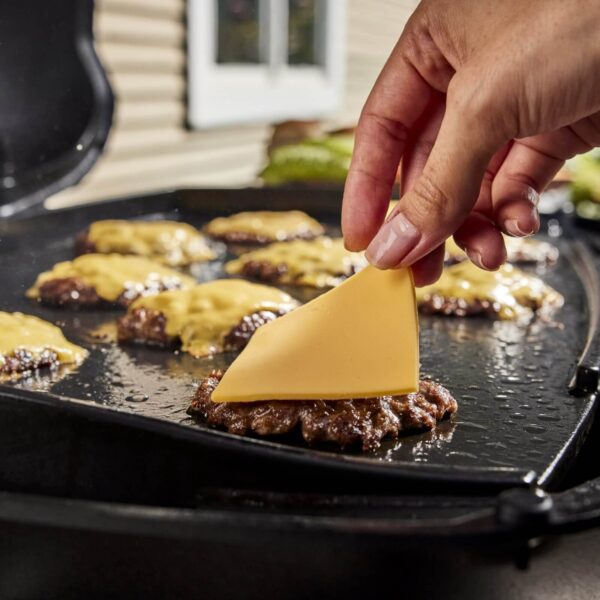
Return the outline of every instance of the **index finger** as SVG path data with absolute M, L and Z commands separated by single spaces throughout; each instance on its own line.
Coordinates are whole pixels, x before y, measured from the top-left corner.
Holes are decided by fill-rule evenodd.
M 342 228 L 346 247 L 351 250 L 363 250 L 375 235 L 385 218 L 398 166 L 412 127 L 424 111 L 432 94 L 432 89 L 415 69 L 401 54 L 398 43 L 378 78 L 362 111 L 356 131 L 353 155 L 345 186 L 342 213 Z

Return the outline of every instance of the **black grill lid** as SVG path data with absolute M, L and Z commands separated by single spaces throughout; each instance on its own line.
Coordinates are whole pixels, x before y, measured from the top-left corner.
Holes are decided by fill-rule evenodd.
M 10 216 L 41 204 L 48 196 L 74 184 L 92 167 L 102 150 L 111 125 L 113 106 L 113 94 L 94 49 L 92 28 L 93 0 L 23 0 L 4 3 L 0 17 L 0 77 L 2 82 L 0 96 L 0 216 Z

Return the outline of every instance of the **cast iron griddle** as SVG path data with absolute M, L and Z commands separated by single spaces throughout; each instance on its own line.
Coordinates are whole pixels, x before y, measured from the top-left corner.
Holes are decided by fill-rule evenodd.
M 243 451 L 286 453 L 292 460 L 324 462 L 345 468 L 368 469 L 396 475 L 408 474 L 454 481 L 474 478 L 516 485 L 532 481 L 534 471 L 540 484 L 548 486 L 557 481 L 585 434 L 593 411 L 593 396 L 575 397 L 568 394 L 569 380 L 596 322 L 595 305 L 589 297 L 597 283 L 589 274 L 595 272 L 588 253 L 567 237 L 551 239 L 562 250 L 559 263 L 540 274 L 565 296 L 565 307 L 556 314 L 556 324 L 533 323 L 528 326 L 477 319 L 448 319 L 432 317 L 421 318 L 422 373 L 448 386 L 459 402 L 458 414 L 429 433 L 412 434 L 383 444 L 377 452 L 365 454 L 342 452 L 327 446 L 309 449 L 297 438 L 262 440 L 234 436 L 200 425 L 185 415 L 197 381 L 214 368 L 226 368 L 234 355 L 197 360 L 185 354 L 140 347 L 121 347 L 95 339 L 90 332 L 116 319 L 119 312 L 54 310 L 25 299 L 23 293 L 39 273 L 58 261 L 73 258 L 73 236 L 94 219 L 132 217 L 179 219 L 200 226 L 215 215 L 246 208 L 303 208 L 328 225 L 331 233 L 340 233 L 337 224 L 340 202 L 338 193 L 250 190 L 191 190 L 116 201 L 0 224 L 0 309 L 25 311 L 61 325 L 70 339 L 92 350 L 89 359 L 76 371 L 54 382 L 49 375 L 1 386 L 0 391 L 28 390 L 22 401 L 65 402 L 88 406 L 91 419 L 97 410 L 111 409 L 115 419 L 126 419 L 137 427 L 161 430 L 166 435 L 182 436 L 202 444 L 221 443 L 236 445 Z M 201 280 L 223 276 L 222 262 L 218 261 L 192 271 Z M 289 289 L 299 300 L 307 300 L 313 292 Z

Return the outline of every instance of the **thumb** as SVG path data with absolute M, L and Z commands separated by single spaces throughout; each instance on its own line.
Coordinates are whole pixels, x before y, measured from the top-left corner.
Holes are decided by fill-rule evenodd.
M 484 111 L 469 110 L 466 102 L 455 100 L 449 90 L 446 111 L 436 140 L 422 172 L 411 189 L 401 199 L 393 212 L 382 226 L 367 248 L 366 256 L 371 263 L 380 268 L 389 268 L 409 266 L 435 249 L 458 229 L 473 207 L 477 199 L 486 168 L 498 144 L 494 143 Z

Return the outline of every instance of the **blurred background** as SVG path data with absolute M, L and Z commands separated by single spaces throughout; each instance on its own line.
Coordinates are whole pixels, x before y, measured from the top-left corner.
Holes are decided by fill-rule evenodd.
M 276 185 L 289 182 L 304 184 L 339 185 L 345 175 L 352 147 L 352 129 L 371 87 L 417 1 L 408 0 L 187 0 L 96 0 L 95 13 L 96 46 L 116 95 L 114 122 L 104 155 L 80 184 L 49 198 L 48 207 L 57 208 L 115 196 L 180 186 L 218 186 L 233 187 L 259 184 Z

